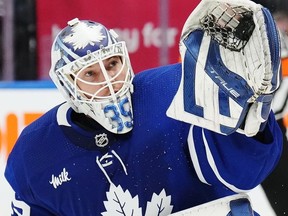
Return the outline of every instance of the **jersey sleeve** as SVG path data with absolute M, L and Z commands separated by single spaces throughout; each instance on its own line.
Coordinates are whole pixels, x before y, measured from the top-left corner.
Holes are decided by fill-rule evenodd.
M 20 195 L 15 191 L 20 191 L 20 189 L 18 189 L 15 178 L 12 177 L 12 173 L 13 171 L 8 168 L 6 168 L 6 172 L 5 173 L 7 177 L 6 177 L 12 187 L 16 189 L 14 189 L 14 195 L 15 193 L 14 199 L 11 200 L 11 206 L 10 204 L 11 210 L 11 215 L 14 216 L 18 215 L 25 216 L 40 216 L 38 215 L 45 216 L 54 216 L 56 215 L 39 206 L 31 204 L 29 204 L 25 201 L 23 200 L 21 195 Z
M 29 205 L 22 200 L 17 194 L 15 194 L 15 198 L 12 200 L 11 201 L 11 216 L 41 216 L 56 216 L 56 215 L 51 213 L 44 209 L 38 206 L 30 205 Z
M 56 216 L 44 208 L 39 204 L 37 202 L 29 186 L 30 184 L 28 180 L 27 176 L 25 172 L 26 167 L 25 166 L 25 161 L 19 151 L 22 151 L 23 149 L 14 146 L 13 152 L 9 155 L 7 163 L 5 170 L 5 177 L 8 182 L 12 188 L 15 195 L 14 199 L 11 202 L 11 210 L 12 216 L 20 215 L 23 216 Z
M 194 167 L 199 179 L 203 182 L 210 185 L 222 185 L 236 192 L 245 192 L 253 188 L 262 182 L 266 178 L 276 165 L 281 154 L 282 148 L 282 138 L 281 131 L 275 120 L 274 115 L 271 113 L 264 131 L 261 135 L 261 139 L 257 139 L 254 137 L 247 137 L 244 135 L 236 132 L 227 136 L 223 135 L 195 126 L 191 126 L 188 138 L 189 151 Z M 265 143 L 261 140 L 265 140 Z

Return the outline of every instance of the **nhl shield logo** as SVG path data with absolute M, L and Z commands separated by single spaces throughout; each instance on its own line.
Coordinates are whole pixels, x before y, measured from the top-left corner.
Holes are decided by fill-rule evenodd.
M 109 141 L 106 133 L 101 133 L 103 134 L 99 134 L 95 136 L 95 142 L 98 147 L 106 147 L 104 146 L 108 145 Z

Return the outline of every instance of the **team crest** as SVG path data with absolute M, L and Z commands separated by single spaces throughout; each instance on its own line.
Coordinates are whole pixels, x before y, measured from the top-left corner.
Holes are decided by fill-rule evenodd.
M 104 146 L 108 145 L 109 141 L 106 133 L 101 133 L 103 134 L 99 134 L 95 136 L 95 142 L 98 147 L 106 147 Z
M 74 50 L 81 49 L 85 47 L 89 44 L 93 46 L 96 42 L 97 43 L 101 42 L 106 36 L 100 31 L 104 28 L 103 27 L 99 25 L 95 26 L 89 26 L 87 23 L 81 22 L 72 27 L 72 31 L 71 34 L 67 35 L 63 40 L 65 43 L 69 43 L 73 45 Z

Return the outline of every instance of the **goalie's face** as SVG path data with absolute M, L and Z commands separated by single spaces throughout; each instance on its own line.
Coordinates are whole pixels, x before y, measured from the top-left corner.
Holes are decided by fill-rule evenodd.
M 116 94 L 122 90 L 124 83 L 128 81 L 127 73 L 127 67 L 122 62 L 121 58 L 119 56 L 115 56 L 102 61 L 100 63 L 96 63 L 88 66 L 79 71 L 75 77 L 75 83 L 78 87 L 78 91 L 83 93 L 89 100 L 101 101 L 101 100 L 110 98 L 117 97 Z
M 130 69 L 127 64 L 127 59 L 123 56 L 114 55 L 107 58 L 97 60 L 83 67 L 79 70 L 74 72 L 72 71 L 66 74 L 65 85 L 67 86 L 72 86 L 70 99 L 76 107 L 76 111 L 86 114 L 98 122 L 108 130 L 114 133 L 125 133 L 131 130 L 133 125 L 131 97 L 132 87 L 132 77 Z

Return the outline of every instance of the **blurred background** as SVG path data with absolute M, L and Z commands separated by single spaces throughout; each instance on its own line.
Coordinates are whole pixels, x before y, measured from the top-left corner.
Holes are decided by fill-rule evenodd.
M 101 22 L 109 28 L 115 28 L 122 37 L 126 40 L 135 72 L 136 73 L 144 69 L 178 61 L 178 42 L 183 23 L 191 11 L 200 0 L 182 0 L 181 3 L 176 0 L 164 0 L 152 1 L 148 3 L 144 1 L 126 0 L 113 1 L 113 0 L 102 1 L 98 0 L 49 0 L 0 0 L 0 38 L 1 42 L 0 53 L 0 80 L 39 80 L 48 79 L 48 74 L 50 62 L 50 49 L 53 39 L 60 29 L 64 27 L 69 20 L 75 17 L 82 19 L 90 19 Z M 260 3 L 272 11 L 279 10 L 288 10 L 288 0 L 256 0 L 255 2 Z
M 50 48 L 54 38 L 61 28 L 65 27 L 67 22 L 76 17 L 80 19 L 89 19 L 100 22 L 109 28 L 113 28 L 126 42 L 135 74 L 145 69 L 179 61 L 178 42 L 184 22 L 200 0 L 158 0 L 154 1 L 120 0 L 116 1 L 108 0 L 0 0 L 0 99 L 1 103 L 0 120 L 0 198 L 0 216 L 11 215 L 10 200 L 11 191 L 3 175 L 6 159 L 22 129 L 41 115 L 51 107 L 61 102 L 62 98 L 58 93 L 48 76 L 50 65 Z M 255 190 L 250 195 L 255 207 L 259 212 L 263 211 L 265 216 L 288 215 L 288 209 L 287 201 L 288 195 L 288 150 L 287 145 L 288 129 L 288 14 L 288 0 L 254 0 L 266 7 L 274 14 L 277 14 L 277 25 L 287 38 L 283 39 L 286 53 L 282 54 L 282 62 L 283 80 L 281 88 L 276 97 L 274 109 L 279 124 L 283 130 L 284 146 L 283 156 L 274 172 Z
M 190 13 L 199 2 L 199 0 L 184 0 L 180 5 L 178 0 L 165 0 L 151 1 L 148 5 L 146 1 L 124 0 L 115 1 L 111 0 L 60 0 L 0 0 L 1 29 L 0 80 L 37 80 L 48 79 L 48 73 L 50 65 L 50 48 L 54 38 L 61 28 L 65 27 L 67 22 L 76 17 L 80 19 L 88 19 L 102 23 L 107 27 L 115 29 L 118 34 L 126 41 L 135 72 L 136 73 L 144 69 L 179 61 L 178 43 L 181 29 L 184 22 Z

